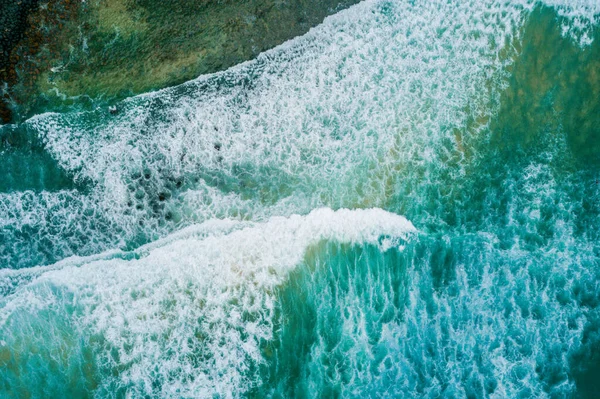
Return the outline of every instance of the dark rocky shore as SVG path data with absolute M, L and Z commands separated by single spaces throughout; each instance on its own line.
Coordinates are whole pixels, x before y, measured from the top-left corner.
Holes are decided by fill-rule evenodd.
M 0 118 L 3 123 L 15 122 L 39 112 L 89 108 L 108 105 L 129 96 L 181 83 L 203 74 L 218 71 L 255 57 L 262 52 L 307 31 L 329 15 L 359 1 L 355 0 L 253 0 L 245 1 L 221 0 L 87 0 L 1 0 L 0 32 L 2 44 L 0 74 L 3 89 L 0 104 Z
M 11 0 L 0 0 L 0 81 L 3 82 L 3 86 L 8 85 L 12 86 L 16 83 L 17 77 L 15 67 L 18 60 L 16 52 L 19 43 L 23 38 L 28 26 L 28 15 L 36 9 L 38 4 L 38 0 L 25 0 L 18 2 Z M 11 118 L 11 111 L 8 105 L 9 102 L 8 93 L 4 88 L 0 102 L 0 120 L 4 123 L 10 122 Z
M 80 15 L 80 3 L 74 0 L 41 1 L 37 0 L 0 0 L 0 33 L 2 50 L 0 56 L 0 83 L 2 90 L 2 96 L 0 100 L 0 121 L 6 123 L 17 120 L 22 110 L 24 115 L 28 113 L 39 94 L 38 89 L 38 80 L 45 66 L 49 65 L 61 47 L 69 44 L 60 40 L 67 25 L 76 21 Z

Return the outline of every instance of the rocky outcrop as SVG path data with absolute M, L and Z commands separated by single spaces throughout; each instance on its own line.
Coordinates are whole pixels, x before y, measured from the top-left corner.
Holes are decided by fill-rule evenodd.
M 22 0 L 21 4 L 9 9 L 21 16 L 16 28 L 8 23 L 3 29 L 12 33 L 8 48 L 5 71 L 0 77 L 5 87 L 3 103 L 3 121 L 17 120 L 38 112 L 109 105 L 125 97 L 181 83 L 202 74 L 218 71 L 255 57 L 260 53 L 306 31 L 333 12 L 357 2 L 357 0 L 300 0 L 296 1 L 264 0 L 236 1 L 230 0 L 88 0 Z

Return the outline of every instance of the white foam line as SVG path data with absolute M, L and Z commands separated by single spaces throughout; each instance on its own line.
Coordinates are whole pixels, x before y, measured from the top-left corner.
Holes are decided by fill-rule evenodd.
M 182 379 L 170 382 L 166 377 L 161 397 L 177 397 L 183 396 L 204 397 L 217 392 L 223 397 L 236 397 L 247 390 L 253 381 L 247 370 L 250 364 L 263 361 L 260 349 L 260 341 L 273 338 L 274 290 L 294 267 L 301 263 L 308 248 L 324 240 L 350 244 L 373 243 L 387 251 L 390 239 L 406 238 L 417 230 L 406 218 L 378 209 L 356 210 L 343 209 L 336 211 L 321 208 L 305 216 L 274 217 L 263 223 L 252 223 L 229 221 L 211 221 L 175 234 L 159 242 L 140 249 L 146 255 L 141 258 L 88 259 L 89 263 L 79 264 L 80 258 L 61 262 L 62 268 L 51 267 L 31 284 L 21 287 L 12 295 L 0 302 L 0 331 L 11 330 L 11 315 L 18 313 L 18 324 L 37 323 L 40 312 L 50 311 L 51 317 L 72 317 L 66 309 L 76 306 L 81 314 L 71 321 L 87 332 L 103 336 L 106 343 L 119 352 L 118 365 L 107 350 L 99 353 L 101 364 L 119 366 L 122 370 L 116 381 L 104 380 L 105 384 L 131 385 L 140 396 L 157 371 L 165 377 L 176 372 Z M 206 358 L 201 364 L 189 364 L 189 354 Z M 194 335 L 199 328 L 204 338 L 199 339 Z M 195 375 L 186 381 L 186 374 Z
M 399 237 L 416 231 L 413 225 L 403 217 L 380 209 L 353 210 L 343 209 L 336 211 L 327 208 L 315 209 L 306 216 L 294 215 L 288 218 L 282 217 L 272 217 L 269 221 L 262 223 L 247 222 L 228 219 L 213 219 L 200 224 L 187 227 L 164 238 L 145 245 L 131 252 L 112 250 L 86 257 L 73 256 L 51 265 L 14 270 L 10 269 L 0 270 L 0 281 L 12 278 L 36 278 L 51 272 L 60 272 L 65 269 L 70 269 L 66 274 L 75 273 L 74 269 L 102 263 L 102 267 L 133 262 L 153 264 L 156 258 L 165 259 L 164 253 L 177 253 L 174 258 L 180 258 L 187 253 L 190 257 L 189 262 L 193 264 L 195 259 L 201 259 L 202 248 L 221 246 L 224 254 L 231 250 L 230 256 L 244 257 L 251 253 L 256 254 L 259 250 L 268 253 L 278 252 L 278 258 L 271 260 L 277 265 L 291 267 L 300 262 L 306 248 L 323 240 L 331 240 L 343 243 L 376 243 L 378 238 L 382 236 Z

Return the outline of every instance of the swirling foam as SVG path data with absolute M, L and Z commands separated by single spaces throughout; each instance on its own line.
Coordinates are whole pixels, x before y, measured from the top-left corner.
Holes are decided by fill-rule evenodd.
M 469 1 L 465 3 L 368 1 L 326 19 L 324 23 L 308 33 L 229 71 L 202 77 L 181 86 L 130 99 L 119 106 L 119 114 L 113 117 L 104 110 L 84 114 L 44 115 L 31 119 L 26 126 L 43 138 L 46 148 L 67 172 L 91 187 L 85 197 L 96 207 L 90 212 L 65 206 L 53 209 L 29 227 L 30 240 L 15 248 L 5 249 L 10 267 L 47 263 L 74 254 L 85 255 L 115 247 L 133 246 L 156 239 L 186 225 L 217 217 L 265 220 L 270 216 L 306 213 L 318 206 L 341 207 L 385 207 L 396 172 L 410 164 L 431 164 L 455 142 L 454 129 L 462 130 L 470 119 L 483 119 L 494 112 L 498 89 L 505 85 L 503 67 L 511 60 L 499 54 L 512 41 L 526 12 L 522 4 L 502 4 L 491 1 Z M 50 230 L 58 231 L 57 242 L 68 241 L 69 234 L 82 230 L 96 244 L 57 249 L 50 257 L 26 246 L 42 240 Z M 22 198 L 4 197 L 8 208 L 24 209 L 19 217 L 26 220 L 37 208 L 17 204 Z M 84 215 L 66 223 L 53 215 L 60 212 Z M 34 251 L 30 259 L 15 255 Z M 0 208 L 0 220 L 7 217 Z M 101 229 L 94 229 L 96 219 Z
M 32 282 L 22 286 L 2 302 L 0 335 L 5 349 L 27 351 L 36 348 L 43 340 L 47 358 L 38 359 L 43 363 L 50 362 L 51 356 L 68 356 L 72 349 L 65 341 L 73 334 L 79 334 L 95 352 L 95 361 L 105 374 L 96 394 L 111 396 L 126 388 L 135 396 L 153 395 L 163 397 L 237 397 L 258 382 L 255 366 L 263 362 L 260 350 L 261 342 L 271 339 L 274 307 L 274 289 L 302 259 L 307 249 L 323 241 L 354 244 L 367 243 L 378 245 L 381 237 L 399 241 L 416 229 L 403 217 L 378 209 L 362 210 L 343 210 L 317 209 L 306 216 L 276 217 L 262 224 L 227 221 L 212 221 L 143 248 L 130 260 L 107 257 L 77 266 L 67 264 L 44 271 Z M 68 326 L 56 332 L 56 325 Z M 75 365 L 81 359 L 67 359 Z M 106 378 L 118 369 L 117 376 Z M 11 273 L 29 273 L 23 270 Z M 152 384 L 160 381 L 159 388 Z
M 454 131 L 463 131 L 470 120 L 485 121 L 496 112 L 499 93 L 506 84 L 505 66 L 512 62 L 513 43 L 519 39 L 519 28 L 536 2 L 516 1 L 511 3 L 491 1 L 442 2 L 368 1 L 337 14 L 306 34 L 228 71 L 201 77 L 184 85 L 132 98 L 119 105 L 119 115 L 110 115 L 104 110 L 90 113 L 37 115 L 23 126 L 32 134 L 41 138 L 61 167 L 78 181 L 91 187 L 84 193 L 61 192 L 57 193 L 0 194 L 0 219 L 6 224 L 15 218 L 28 221 L 23 238 L 19 229 L 4 229 L 0 258 L 7 267 L 19 267 L 50 263 L 70 255 L 88 255 L 116 247 L 132 247 L 160 238 L 179 228 L 216 217 L 235 217 L 265 221 L 269 216 L 308 212 L 316 207 L 384 206 L 389 201 L 390 183 L 399 169 L 437 163 L 461 146 Z M 593 2 L 548 2 L 565 16 L 568 27 L 597 23 L 598 11 Z M 65 219 L 66 213 L 78 216 Z

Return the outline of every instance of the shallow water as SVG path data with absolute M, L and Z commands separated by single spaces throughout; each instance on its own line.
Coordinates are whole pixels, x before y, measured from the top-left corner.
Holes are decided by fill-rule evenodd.
M 600 396 L 600 279 L 600 130 L 600 7 L 594 2 L 462 2 L 366 1 L 326 19 L 319 27 L 242 65 L 174 87 L 124 100 L 113 115 L 106 110 L 39 115 L 22 124 L 1 128 L 3 169 L 8 177 L 0 186 L 0 293 L 0 388 L 7 397 L 297 397 L 594 398 Z

